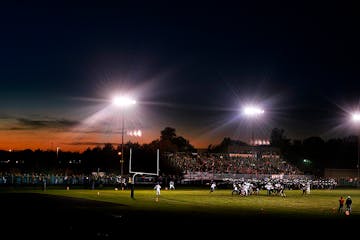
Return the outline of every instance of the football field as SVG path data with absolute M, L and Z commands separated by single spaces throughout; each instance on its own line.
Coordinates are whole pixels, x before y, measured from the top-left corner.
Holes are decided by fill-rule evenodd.
M 351 196 L 353 203 L 352 215 L 360 215 L 360 190 L 352 189 L 318 190 L 311 190 L 311 194 L 303 195 L 301 190 L 289 190 L 285 191 L 286 197 L 274 195 L 268 196 L 265 190 L 260 191 L 259 195 L 242 196 L 238 195 L 232 195 L 230 189 L 218 189 L 211 193 L 208 189 L 190 189 L 162 190 L 161 195 L 157 198 L 153 189 L 141 189 L 135 189 L 133 200 L 130 196 L 130 190 L 117 190 L 109 189 L 105 190 L 101 189 L 96 190 L 55 190 L 39 191 L 43 194 L 49 194 L 67 197 L 72 197 L 113 203 L 118 205 L 116 210 L 133 211 L 149 211 L 179 214 L 186 212 L 193 214 L 207 214 L 235 216 L 248 215 L 264 215 L 280 217 L 335 217 L 339 217 L 338 208 L 338 199 L 342 196 L 344 197 Z
M 208 188 L 183 188 L 179 187 L 175 190 L 162 190 L 158 199 L 152 186 L 135 187 L 134 198 L 131 198 L 130 190 L 98 189 L 55 189 L 50 187 L 45 191 L 38 189 L 9 188 L 0 190 L 2 221 L 5 230 L 20 227 L 22 231 L 11 230 L 11 233 L 23 234 L 25 230 L 27 236 L 34 234 L 38 236 L 39 231 L 43 233 L 47 231 L 56 232 L 63 237 L 121 236 L 124 229 L 136 228 L 135 234 L 146 234 L 140 229 L 155 228 L 162 229 L 184 227 L 204 234 L 205 229 L 219 228 L 224 229 L 232 228 L 263 229 L 256 234 L 265 234 L 273 229 L 281 228 L 287 224 L 297 225 L 306 223 L 306 226 L 325 224 L 329 230 L 341 226 L 356 226 L 360 219 L 360 189 L 311 190 L 311 194 L 303 195 L 301 190 L 285 190 L 286 197 L 273 195 L 269 196 L 265 190 L 260 191 L 259 195 L 242 196 L 231 194 L 232 189 L 217 189 L 211 193 Z M 338 213 L 338 200 L 341 196 L 351 196 L 353 201 L 351 213 L 348 217 L 345 213 Z

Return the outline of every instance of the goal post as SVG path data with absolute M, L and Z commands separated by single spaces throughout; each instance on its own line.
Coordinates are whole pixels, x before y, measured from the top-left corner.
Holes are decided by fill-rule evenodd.
M 135 176 L 138 175 L 146 175 L 159 176 L 159 149 L 157 149 L 156 160 L 156 173 L 150 172 L 142 172 L 132 171 L 132 150 L 130 147 L 129 169 L 129 174 L 134 174 L 132 175 L 131 188 L 131 198 L 134 198 L 134 194 Z

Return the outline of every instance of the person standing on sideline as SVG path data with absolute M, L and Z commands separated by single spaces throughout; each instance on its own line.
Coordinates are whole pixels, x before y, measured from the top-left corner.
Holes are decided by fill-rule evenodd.
M 343 212 L 344 202 L 345 204 L 345 200 L 342 195 L 339 200 L 339 204 L 338 213 L 342 213 Z
M 169 190 L 175 190 L 174 182 L 172 179 L 169 183 Z
M 157 183 L 154 188 L 156 191 L 156 200 L 157 202 L 160 195 L 161 185 L 158 183 Z
M 350 211 L 349 212 L 350 215 L 352 208 L 351 210 L 352 200 L 350 196 L 348 196 L 345 202 L 346 207 L 346 211 Z
M 47 182 L 47 179 L 45 177 L 42 179 L 43 183 L 43 191 L 47 191 L 46 190 L 47 184 L 46 186 Z

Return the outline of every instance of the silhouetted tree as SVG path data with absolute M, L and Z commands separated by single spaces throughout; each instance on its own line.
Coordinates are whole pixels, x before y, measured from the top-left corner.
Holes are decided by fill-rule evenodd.
M 176 136 L 176 131 L 175 129 L 170 127 L 166 127 L 165 129 L 161 131 L 160 140 L 160 141 L 164 141 L 167 140 L 172 141 Z
M 175 129 L 170 127 L 166 127 L 165 129 L 161 131 L 160 141 L 159 143 L 159 147 L 162 152 L 171 152 L 186 151 L 184 152 L 194 151 L 194 147 L 190 144 L 188 140 L 181 136 L 177 136 L 176 134 L 176 130 Z
M 285 134 L 285 130 L 283 129 L 275 128 L 271 130 L 270 141 L 271 146 L 276 147 L 277 147 L 283 150 L 290 145 L 290 139 L 286 138 Z

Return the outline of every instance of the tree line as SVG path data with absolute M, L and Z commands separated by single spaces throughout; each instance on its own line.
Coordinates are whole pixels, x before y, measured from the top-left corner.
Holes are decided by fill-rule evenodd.
M 82 152 L 72 152 L 48 150 L 32 150 L 28 149 L 17 151 L 10 151 L 0 150 L 0 170 L 5 171 L 13 169 L 18 169 L 22 171 L 49 171 L 67 169 L 80 172 L 107 171 L 120 172 L 121 149 L 121 145 L 115 146 L 109 143 L 92 148 L 88 148 Z M 292 140 L 286 137 L 284 129 L 275 128 L 271 131 L 270 138 L 270 145 L 279 149 L 283 159 L 297 167 L 304 172 L 317 175 L 321 175 L 324 168 L 356 168 L 358 155 L 358 137 L 354 136 L 325 140 L 316 136 L 307 138 L 303 140 Z M 160 172 L 166 174 L 180 174 L 182 170 L 177 168 L 167 160 L 163 153 L 180 152 L 194 152 L 196 150 L 187 139 L 176 134 L 176 129 L 171 127 L 166 127 L 161 131 L 160 138 L 155 140 L 148 144 L 141 144 L 129 142 L 124 143 L 124 170 L 125 174 L 129 169 L 130 149 L 132 150 L 132 170 L 148 172 L 156 172 L 156 165 L 157 149 L 160 149 Z M 227 152 L 228 145 L 248 145 L 241 141 L 226 137 L 218 144 L 208 146 L 207 151 L 215 153 Z

